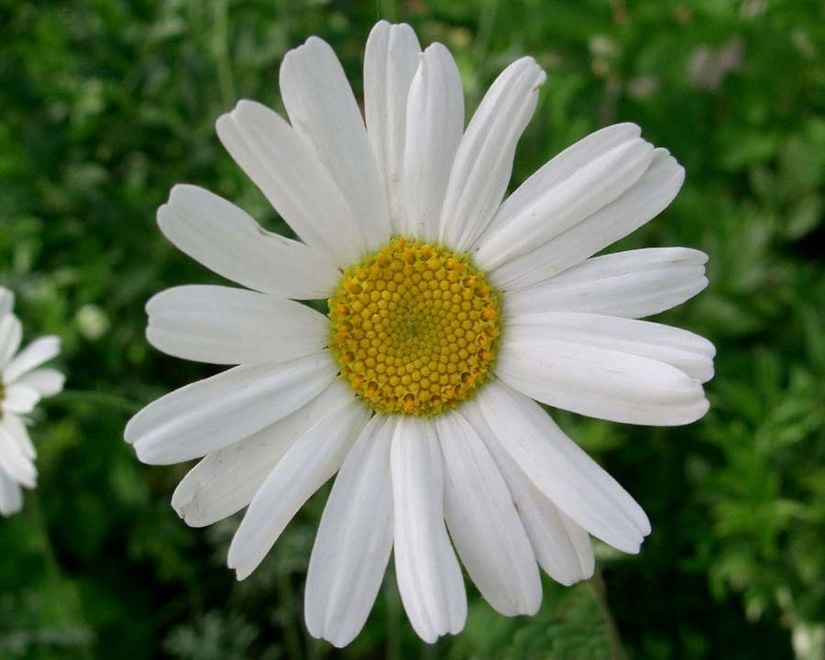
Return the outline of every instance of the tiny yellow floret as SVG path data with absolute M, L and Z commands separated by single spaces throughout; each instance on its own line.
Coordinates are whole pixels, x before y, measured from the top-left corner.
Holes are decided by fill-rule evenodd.
M 361 263 L 345 270 L 341 282 L 329 301 L 330 347 L 342 374 L 359 395 L 376 411 L 387 414 L 399 413 L 429 416 L 454 408 L 473 394 L 490 376 L 501 331 L 500 296 L 465 256 L 437 245 L 399 237 Z

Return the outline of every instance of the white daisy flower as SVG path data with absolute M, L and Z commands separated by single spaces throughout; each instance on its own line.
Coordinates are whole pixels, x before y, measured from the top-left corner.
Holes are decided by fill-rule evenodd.
M 459 560 L 490 605 L 504 615 L 534 614 L 542 600 L 538 566 L 566 586 L 593 575 L 591 535 L 624 552 L 636 553 L 650 529 L 648 518 L 633 498 L 554 423 L 538 402 L 602 419 L 646 425 L 680 425 L 698 420 L 709 408 L 701 384 L 712 376 L 713 345 L 690 332 L 637 319 L 676 306 L 706 287 L 704 253 L 684 248 L 647 249 L 592 256 L 653 218 L 671 202 L 683 182 L 683 170 L 667 151 L 645 142 L 635 124 L 612 125 L 576 143 L 541 168 L 505 200 L 516 144 L 535 108 L 545 74 L 533 59 L 525 56 L 505 69 L 487 92 L 465 130 L 462 81 L 447 48 L 435 43 L 422 52 L 411 27 L 378 22 L 370 35 L 365 54 L 365 121 L 332 48 L 314 36 L 284 57 L 279 84 L 289 122 L 262 105 L 244 100 L 216 122 L 219 139 L 301 240 L 268 233 L 232 203 L 194 186 L 177 185 L 158 213 L 159 228 L 182 252 L 250 290 L 220 286 L 181 286 L 162 292 L 148 302 L 148 341 L 171 356 L 235 367 L 164 396 L 133 417 L 124 434 L 146 464 L 167 464 L 202 458 L 177 487 L 171 504 L 190 526 L 206 526 L 247 508 L 229 550 L 228 563 L 241 580 L 254 571 L 304 502 L 338 471 L 309 560 L 304 613 L 309 633 L 343 647 L 358 635 L 376 598 L 392 551 L 401 599 L 414 630 L 427 642 L 463 629 L 468 608 Z M 328 317 L 295 300 L 328 299 Z
M 8 516 L 18 512 L 22 507 L 22 487 L 33 489 L 36 485 L 37 472 L 34 463 L 36 453 L 26 428 L 26 416 L 32 412 L 41 398 L 52 396 L 61 391 L 64 383 L 64 375 L 52 368 L 41 368 L 42 364 L 58 355 L 60 348 L 59 338 L 52 336 L 44 336 L 33 341 L 23 350 L 19 351 L 22 334 L 21 322 L 13 313 L 14 296 L 10 291 L 0 285 L 0 515 Z

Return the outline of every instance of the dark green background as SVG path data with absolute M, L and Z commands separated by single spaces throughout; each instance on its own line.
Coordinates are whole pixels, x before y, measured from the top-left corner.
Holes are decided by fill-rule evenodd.
M 245 96 L 279 107 L 276 70 L 285 51 L 315 33 L 332 43 L 360 94 L 362 50 L 376 17 L 411 22 L 424 45 L 439 40 L 452 49 L 462 70 L 470 111 L 499 70 L 522 53 L 533 54 L 549 73 L 538 108 L 516 154 L 515 184 L 563 147 L 597 127 L 617 121 L 637 121 L 650 141 L 669 148 L 688 170 L 684 189 L 671 208 L 621 246 L 687 245 L 709 253 L 709 290 L 661 319 L 708 336 L 718 347 L 717 376 L 708 389 L 713 408 L 703 421 L 682 429 L 647 429 L 556 415 L 564 427 L 620 480 L 649 513 L 655 530 L 637 557 L 621 556 L 600 545 L 598 579 L 570 590 L 546 584 L 543 610 L 533 619 L 496 616 L 471 588 L 467 629 L 428 648 L 411 633 L 390 578 L 363 633 L 345 653 L 352 657 L 510 657 L 599 658 L 622 652 L 637 658 L 776 658 L 797 657 L 825 658 L 825 268 L 822 251 L 825 162 L 825 16 L 821 1 L 539 1 L 290 2 L 274 0 L 243 2 L 18 2 L 0 0 L 0 282 L 16 291 L 28 338 L 51 331 L 64 339 L 67 392 L 41 406 L 33 434 L 39 449 L 40 484 L 18 516 L 0 521 L 0 658 L 151 658 L 320 657 L 332 652 L 329 644 L 309 642 L 301 621 L 303 578 L 324 493 L 311 500 L 258 571 L 242 584 L 223 566 L 235 519 L 204 530 L 189 530 L 168 506 L 173 488 L 187 467 L 143 467 L 121 437 L 128 415 L 163 392 L 215 371 L 160 355 L 145 344 L 143 304 L 151 294 L 170 285 L 218 280 L 172 248 L 155 228 L 154 211 L 177 181 L 200 184 L 239 203 L 271 228 L 284 227 L 221 148 L 212 128 L 216 118 Z

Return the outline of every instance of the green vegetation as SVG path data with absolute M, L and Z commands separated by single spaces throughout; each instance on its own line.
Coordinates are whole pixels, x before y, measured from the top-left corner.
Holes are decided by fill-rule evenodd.
M 558 415 L 561 424 L 614 474 L 649 512 L 655 530 L 637 558 L 600 551 L 598 578 L 570 590 L 545 582 L 544 607 L 533 620 L 498 617 L 472 590 L 466 632 L 425 648 L 406 623 L 391 575 L 362 636 L 344 653 L 347 657 L 602 658 L 621 652 L 637 658 L 824 658 L 825 638 L 825 264 L 820 241 L 825 237 L 825 16 L 817 0 L 570 1 L 412 0 L 397 3 L 264 0 L 236 2 L 80 0 L 60 3 L 0 1 L 0 280 L 15 292 L 28 337 L 56 332 L 64 341 L 67 392 L 41 406 L 34 429 L 41 481 L 20 515 L 0 521 L 0 658 L 274 658 L 325 657 L 332 647 L 309 640 L 302 626 L 302 588 L 306 564 L 325 492 L 312 499 L 256 574 L 239 584 L 223 564 L 236 519 L 202 530 L 187 529 L 168 504 L 185 467 L 143 467 L 121 437 L 126 419 L 149 400 L 214 370 L 163 356 L 146 345 L 143 305 L 151 294 L 171 285 L 218 280 L 165 242 L 154 222 L 154 212 L 177 181 L 200 184 L 238 203 L 271 228 L 285 230 L 262 197 L 223 151 L 213 131 L 214 120 L 243 96 L 278 107 L 277 67 L 285 51 L 315 33 L 331 42 L 358 90 L 364 38 L 378 16 L 411 22 L 423 42 L 443 41 L 458 58 L 472 110 L 489 82 L 511 59 L 529 52 L 549 71 L 538 109 L 517 153 L 516 183 L 570 142 L 607 123 L 635 120 L 652 142 L 668 147 L 688 170 L 685 188 L 670 209 L 620 247 L 686 245 L 708 252 L 710 288 L 696 299 L 660 318 L 710 337 L 718 347 L 717 376 L 708 386 L 713 408 L 703 421 L 682 429 L 637 428 Z

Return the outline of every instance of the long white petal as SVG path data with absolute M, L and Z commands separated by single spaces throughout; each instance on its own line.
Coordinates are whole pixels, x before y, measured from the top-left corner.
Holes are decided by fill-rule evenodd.
M 253 498 L 230 545 L 227 562 L 229 568 L 234 569 L 239 580 L 247 578 L 261 562 L 287 525 L 307 499 L 336 472 L 367 422 L 369 414 L 366 408 L 353 400 L 349 400 L 343 405 L 332 407 L 296 441 L 276 465 Z
M 689 376 L 676 367 L 651 358 L 590 344 L 584 344 L 547 335 L 539 339 L 525 339 L 522 332 L 515 332 L 511 327 L 504 335 L 496 366 L 496 375 L 503 381 L 520 392 L 549 405 L 588 416 L 619 422 L 644 425 L 682 425 L 696 421 L 707 412 L 708 406 L 700 381 Z
M 179 249 L 217 274 L 252 289 L 296 299 L 322 299 L 328 297 L 340 275 L 324 252 L 297 241 L 266 231 L 243 210 L 226 200 L 202 188 L 189 185 L 175 185 L 170 194 L 169 201 L 158 209 L 157 220 L 161 231 Z
M 5 383 L 11 383 L 24 374 L 58 355 L 60 351 L 60 338 L 50 335 L 41 337 L 33 341 L 10 361 L 3 372 L 3 379 Z
M 248 505 L 270 472 L 289 449 L 312 425 L 330 409 L 339 407 L 352 399 L 352 391 L 342 380 L 336 380 L 329 387 L 307 404 L 275 423 L 242 440 L 209 454 L 190 470 L 175 490 L 172 497 L 172 507 L 189 526 L 198 527 L 210 525 L 235 513 Z
M 343 70 L 332 48 L 318 37 L 310 37 L 303 45 L 287 53 L 282 62 L 279 79 L 282 98 L 293 127 L 313 148 L 342 193 L 362 229 L 368 248 L 377 248 L 387 241 L 391 232 L 389 213 L 384 187 L 357 103 Z
M 401 232 L 402 202 L 400 189 L 405 149 L 405 136 L 407 120 L 407 99 L 413 77 L 418 66 L 421 48 L 414 31 L 408 24 L 391 25 L 383 19 L 374 26 L 367 40 L 364 59 L 364 109 L 368 136 L 383 182 L 389 206 L 392 225 L 395 232 Z
M 16 414 L 27 414 L 31 412 L 39 401 L 41 397 L 34 388 L 23 385 L 14 384 L 4 386 L 3 398 L 0 401 L 0 410 Z M 1 418 L 3 413 L 0 413 Z
M 440 220 L 440 239 L 453 249 L 464 250 L 470 247 L 487 226 L 501 203 L 511 175 L 513 158 L 517 142 L 530 119 L 537 103 L 538 91 L 546 79 L 546 75 L 532 58 L 524 57 L 511 64 L 501 73 L 485 95 L 469 124 L 458 148 L 451 173 Z
M 14 305 L 14 295 L 10 290 L 0 286 L 0 318 L 12 312 Z
M 593 575 L 595 568 L 595 558 L 589 534 L 584 529 L 555 506 L 547 497 L 540 492 L 520 469 L 514 479 L 520 480 L 523 491 L 516 497 L 524 526 L 530 539 L 539 564 L 553 579 L 564 585 L 569 586 L 579 581 L 589 579 Z
M 6 413 L 0 420 L 0 426 L 4 427 L 7 434 L 17 445 L 20 450 L 28 459 L 33 460 L 36 456 L 36 451 L 25 425 L 21 417 L 13 413 Z
M 463 564 L 484 598 L 499 612 L 505 615 L 534 614 L 540 606 L 542 591 L 536 559 L 504 478 L 484 444 L 468 421 L 458 411 L 434 418 L 444 460 L 446 520 L 450 535 Z
M 480 413 L 478 406 L 464 408 L 464 412 L 491 452 L 507 483 L 539 564 L 553 579 L 567 586 L 592 576 L 595 566 L 594 554 L 588 533 L 553 504 L 545 495 L 541 493 L 518 465 L 511 458 Z
M 322 516 L 310 559 L 306 580 L 305 615 L 307 628 L 313 637 L 326 639 L 339 648 L 348 645 L 363 628 L 383 580 L 393 543 L 392 510 L 392 488 L 389 459 L 395 418 L 375 415 L 363 430 L 359 439 L 346 458 L 336 479 Z
M 595 347 L 652 359 L 675 367 L 692 378 L 705 382 L 713 377 L 713 359 L 716 349 L 708 340 L 687 330 L 652 322 L 609 316 L 572 312 L 543 312 L 514 316 L 509 320 L 506 334 L 508 342 L 532 344 L 542 351 L 545 340 L 550 340 Z
M 586 168 L 595 160 L 619 146 L 637 140 L 641 134 L 640 127 L 632 123 L 620 123 L 600 129 L 579 140 L 555 156 L 520 185 L 504 202 L 496 215 L 496 220 L 506 224 L 514 218 L 525 214 L 535 202 L 548 192 L 568 180 L 573 173 Z M 482 238 L 482 243 L 495 229 L 492 224 Z
M 535 402 L 495 381 L 484 387 L 476 398 L 466 405 L 479 407 L 475 414 L 482 415 L 492 432 L 510 456 L 545 496 L 577 523 L 591 534 L 623 552 L 637 553 L 643 539 L 650 531 L 650 524 L 643 510 L 621 486 L 566 435 Z
M 40 397 L 47 397 L 52 396 L 62 391 L 65 380 L 65 375 L 56 370 L 49 368 L 39 368 L 28 372 L 17 378 L 15 383 L 21 385 L 34 389 L 38 393 Z
M 530 192 L 524 195 L 519 188 L 513 195 L 511 204 L 505 203 L 474 251 L 477 263 L 483 270 L 491 270 L 515 257 L 529 252 L 535 247 L 564 232 L 615 200 L 637 182 L 649 167 L 653 153 L 653 145 L 635 136 L 596 155 L 592 159 L 569 171 L 551 161 L 535 174 L 535 178 L 557 180 L 537 191 L 533 185 L 529 185 Z M 545 175 L 544 169 L 550 170 L 550 175 Z
M 5 516 L 10 516 L 20 511 L 22 507 L 22 494 L 20 486 L 12 478 L 7 475 L 0 468 L 0 515 Z M 0 290 L 1 295 L 3 290 Z M 3 298 L 0 298 L 1 303 Z
M 0 425 L 0 472 L 4 472 L 13 480 L 27 488 L 34 488 L 37 480 L 37 472 L 31 459 L 25 455 L 19 444 L 10 434 L 8 430 L 4 425 Z
M 252 291 L 212 285 L 187 285 L 172 288 L 153 296 L 146 305 L 148 315 L 147 340 L 156 348 L 168 354 L 190 360 L 224 365 L 277 363 L 319 352 L 327 341 L 328 321 L 322 314 L 300 303 Z
M 407 106 L 407 117 L 402 189 L 405 215 L 402 233 L 425 240 L 438 239 L 439 220 L 456 151 L 461 140 L 464 126 L 464 104 L 462 84 L 457 66 L 451 54 L 442 44 L 434 43 L 425 50 L 411 86 Z
M 583 312 L 632 318 L 640 318 L 658 313 L 680 304 L 695 295 L 708 285 L 704 266 L 708 256 L 697 250 L 675 247 L 640 249 L 593 257 L 555 276 L 526 288 L 508 292 L 505 298 L 507 316 L 536 312 Z
M 400 594 L 406 613 L 416 633 L 427 643 L 434 643 L 438 637 L 447 633 L 459 633 L 466 621 L 467 605 L 461 570 L 450 543 L 444 521 L 444 486 L 442 457 L 434 427 L 430 421 L 404 416 L 398 422 L 392 442 L 391 459 L 394 517 L 394 546 L 396 575 Z
M 558 235 L 532 251 L 509 260 L 491 272 L 490 277 L 497 288 L 509 291 L 528 286 L 547 279 L 581 262 L 611 244 L 633 232 L 656 216 L 669 205 L 678 192 L 684 179 L 684 170 L 669 153 L 666 149 L 654 149 L 649 168 L 634 185 L 617 199 L 574 226 Z
M 216 131 L 223 145 L 287 223 L 304 242 L 322 252 L 336 265 L 345 266 L 357 260 L 367 249 L 357 218 L 333 179 L 312 149 L 281 116 L 259 103 L 242 99 L 233 111 L 220 117 L 216 123 Z
M 22 328 L 19 319 L 11 313 L 0 315 L 0 374 L 17 352 L 19 348 L 22 336 Z
M 145 407 L 130 420 L 125 429 L 125 440 L 134 446 L 140 461 L 151 464 L 170 464 L 200 457 L 247 437 L 298 409 L 316 396 L 335 378 L 335 368 L 329 354 L 306 356 L 284 364 L 235 367 L 209 378 L 188 385 L 164 396 Z

